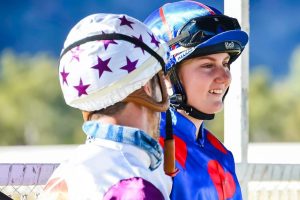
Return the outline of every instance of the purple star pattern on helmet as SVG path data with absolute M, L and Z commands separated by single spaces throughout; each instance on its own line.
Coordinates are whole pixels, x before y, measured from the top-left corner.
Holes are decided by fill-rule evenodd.
M 65 72 L 65 68 L 64 67 L 62 72 L 60 72 L 60 73 L 62 77 L 63 85 L 65 82 L 68 86 L 67 77 L 69 74 L 70 73 Z
M 150 35 L 151 39 L 151 43 L 155 44 L 157 48 L 158 47 L 159 47 L 160 42 L 156 40 L 156 39 L 153 33 L 152 34 L 148 33 Z
M 104 45 L 105 50 L 107 50 L 107 49 L 110 43 L 111 44 L 117 44 L 119 43 L 115 42 L 115 40 L 97 40 L 103 43 Z M 102 33 L 102 34 L 106 34 L 103 30 Z
M 84 85 L 81 78 L 80 79 L 79 85 L 73 87 L 78 91 L 78 97 L 82 96 L 83 94 L 87 95 L 86 89 L 90 86 L 90 84 Z
M 144 49 L 140 46 L 136 44 L 135 44 L 134 48 L 141 48 L 141 49 L 144 55 Z M 142 35 L 140 35 L 139 38 L 136 38 L 134 35 L 133 37 L 139 40 L 143 43 L 144 43 L 143 38 L 142 40 Z
M 75 60 L 79 61 L 79 54 L 80 54 L 82 50 L 81 51 L 80 46 L 77 46 L 71 50 L 72 56 L 71 62 L 73 59 L 77 59 Z
M 130 25 L 135 23 L 133 22 L 132 22 L 128 20 L 127 20 L 125 16 L 121 17 L 123 18 L 117 18 L 121 20 L 121 22 L 120 26 L 126 25 L 130 27 L 132 29 L 134 28 Z
M 132 62 L 130 60 L 126 55 L 127 63 L 128 64 L 120 68 L 121 69 L 127 70 L 128 74 L 129 73 L 137 68 L 135 67 L 138 61 L 139 60 L 136 60 Z
M 108 64 L 111 58 L 107 58 L 109 59 L 103 61 L 100 57 L 96 57 L 98 58 L 98 63 L 91 68 L 96 69 L 99 71 L 99 77 L 100 79 L 104 71 L 112 72 L 110 68 L 109 69 Z
M 107 50 L 107 49 L 110 43 L 111 44 L 119 44 L 113 40 L 104 40 L 101 42 L 103 42 L 105 50 Z

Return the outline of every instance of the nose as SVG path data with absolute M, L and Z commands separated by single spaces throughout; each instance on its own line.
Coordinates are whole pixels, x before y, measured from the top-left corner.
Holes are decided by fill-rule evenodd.
M 215 81 L 218 83 L 225 84 L 226 86 L 230 84 L 231 82 L 231 73 L 229 69 L 229 68 L 221 66 L 219 67 L 218 68 L 217 75 Z

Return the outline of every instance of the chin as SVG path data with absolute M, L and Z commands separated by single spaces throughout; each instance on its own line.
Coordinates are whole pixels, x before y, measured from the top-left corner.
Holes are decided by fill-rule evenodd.
M 216 109 L 215 113 L 219 113 L 219 112 L 223 111 L 223 105 L 221 106 L 217 109 Z
M 219 109 L 214 112 L 214 114 L 216 114 L 222 111 L 223 109 L 224 108 L 220 109 Z
M 221 112 L 223 109 L 223 103 L 217 105 L 213 105 L 210 109 L 207 109 L 207 113 L 210 114 L 215 114 Z

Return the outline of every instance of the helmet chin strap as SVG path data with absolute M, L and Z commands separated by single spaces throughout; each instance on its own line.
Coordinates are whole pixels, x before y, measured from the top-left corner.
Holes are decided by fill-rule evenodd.
M 208 114 L 198 110 L 195 108 L 191 106 L 186 104 L 186 103 L 177 104 L 177 105 L 171 103 L 172 108 L 173 107 L 177 109 L 179 109 L 183 110 L 189 115 L 194 118 L 202 120 L 210 120 L 214 119 L 215 115 L 216 114 Z M 224 101 L 226 96 L 229 90 L 229 88 L 228 88 L 222 98 L 223 103 Z M 172 96 L 171 98 L 171 102 L 172 102 Z M 184 98 L 179 98 L 182 99 L 186 99 Z M 177 97 L 175 98 L 178 98 L 178 94 Z M 179 95 L 179 96 L 183 96 L 181 95 Z
M 177 108 L 177 109 L 181 109 L 185 111 L 188 115 L 194 118 L 201 120 L 210 120 L 214 119 L 215 114 L 208 114 L 200 111 L 195 108 L 184 103 L 180 104 Z
M 167 110 L 169 106 L 169 100 L 167 90 L 165 83 L 163 79 L 163 75 L 162 71 L 158 74 L 162 95 L 162 101 L 158 102 L 151 97 L 147 95 L 143 89 L 139 89 L 134 92 L 127 97 L 124 101 L 125 102 L 134 102 L 147 107 L 154 111 L 159 112 L 165 112 L 166 110 L 168 117 L 167 116 L 168 120 L 167 136 L 164 140 L 164 170 L 166 175 L 173 177 L 179 172 L 175 165 L 175 143 L 172 132 L 172 124 L 171 115 L 169 110 Z
M 174 90 L 175 88 L 175 94 L 171 95 L 170 100 L 171 106 L 175 108 L 175 109 L 179 109 L 183 110 L 190 116 L 197 119 L 204 120 L 210 120 L 214 119 L 215 114 L 208 114 L 198 110 L 195 108 L 187 104 L 187 97 L 185 91 L 179 78 L 175 68 L 172 68 L 169 73 L 171 82 L 172 82 L 173 88 Z
M 158 102 L 154 99 L 148 95 L 146 93 L 143 88 L 141 88 L 135 91 L 128 96 L 122 101 L 125 102 L 133 102 L 144 106 L 156 112 L 164 112 L 168 109 L 169 105 L 169 101 L 166 87 L 165 83 L 163 79 L 163 72 L 161 71 L 157 74 L 159 79 L 159 84 L 161 91 L 162 98 L 161 102 Z

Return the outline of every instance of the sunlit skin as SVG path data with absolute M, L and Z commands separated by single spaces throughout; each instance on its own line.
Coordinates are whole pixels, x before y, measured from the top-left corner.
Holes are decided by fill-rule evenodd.
M 179 77 L 182 84 L 185 90 L 187 97 L 187 103 L 197 109 L 205 113 L 212 114 L 219 112 L 223 109 L 223 103 L 222 99 L 231 82 L 231 77 L 229 61 L 230 57 L 228 53 L 219 53 L 215 54 L 212 54 L 205 56 L 198 57 L 186 60 L 182 62 L 179 68 Z M 193 121 L 197 128 L 198 129 L 203 121 L 190 117 L 182 111 L 180 112 L 192 121 Z
M 134 127 L 144 131 L 154 139 L 158 141 L 159 137 L 160 112 L 155 111 L 150 109 L 145 106 L 132 102 L 128 102 L 123 110 L 120 111 L 115 114 L 110 116 L 106 115 L 101 115 L 101 118 L 97 118 L 95 115 L 94 121 L 96 119 L 103 123 L 119 125 L 124 126 Z M 159 83 L 155 84 L 155 88 L 153 90 L 149 81 L 142 87 L 147 95 L 161 102 L 162 96 L 161 91 L 159 88 Z M 83 111 L 82 113 L 85 121 L 87 120 L 88 112 Z

